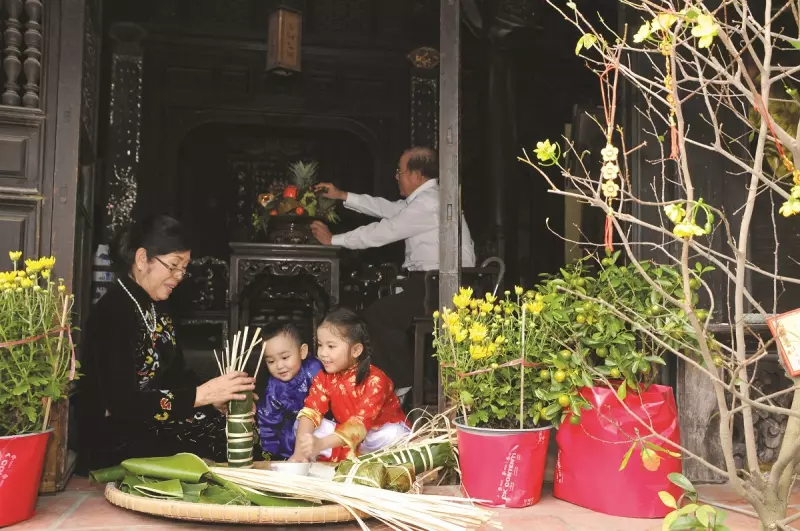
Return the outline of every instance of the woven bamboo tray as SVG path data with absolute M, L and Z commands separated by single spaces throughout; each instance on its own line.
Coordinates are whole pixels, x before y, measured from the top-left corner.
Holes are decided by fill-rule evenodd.
M 316 524 L 336 523 L 354 521 L 356 517 L 342 506 L 333 504 L 314 507 L 271 507 L 249 506 L 218 505 L 154 499 L 136 496 L 121 492 L 113 482 L 106 485 L 105 496 L 111 504 L 134 511 L 173 519 L 204 522 L 273 525 Z M 359 517 L 367 518 L 369 517 L 358 511 Z

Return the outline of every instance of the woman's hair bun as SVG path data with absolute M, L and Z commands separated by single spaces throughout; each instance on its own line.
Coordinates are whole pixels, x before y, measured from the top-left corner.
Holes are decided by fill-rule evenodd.
M 155 256 L 163 255 L 175 252 L 181 252 L 190 250 L 182 224 L 176 219 L 168 215 L 161 214 L 148 217 L 141 221 L 135 221 L 117 234 L 111 246 L 112 258 L 115 267 L 122 273 L 128 273 L 134 264 L 136 253 L 140 248 L 144 248 L 149 259 Z

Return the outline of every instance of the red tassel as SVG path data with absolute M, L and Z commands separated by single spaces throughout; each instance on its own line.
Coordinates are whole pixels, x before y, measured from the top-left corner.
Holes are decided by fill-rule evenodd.
M 678 138 L 677 129 L 674 123 L 671 127 L 671 150 L 670 159 L 674 160 L 678 160 L 679 152 Z
M 612 216 L 608 214 L 605 221 L 605 237 L 604 241 L 605 245 L 605 249 L 610 252 L 613 251 L 613 229 Z

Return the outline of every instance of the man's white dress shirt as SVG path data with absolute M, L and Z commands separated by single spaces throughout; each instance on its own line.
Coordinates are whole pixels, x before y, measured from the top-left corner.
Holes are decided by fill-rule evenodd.
M 405 240 L 405 259 L 403 267 L 411 271 L 439 270 L 439 186 L 436 180 L 432 179 L 425 182 L 404 200 L 392 201 L 361 194 L 349 193 L 344 205 L 349 209 L 368 215 L 383 219 L 343 234 L 334 235 L 331 244 L 351 249 L 363 249 L 383 246 L 401 240 Z M 474 245 L 466 222 L 462 215 L 462 266 L 467 267 L 474 267 L 475 263 Z

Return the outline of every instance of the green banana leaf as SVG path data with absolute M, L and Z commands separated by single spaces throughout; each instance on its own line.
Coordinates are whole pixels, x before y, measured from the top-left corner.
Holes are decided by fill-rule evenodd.
M 120 465 L 92 471 L 89 474 L 90 481 L 103 484 L 101 483 L 115 482 L 123 479 L 128 473 L 125 468 Z
M 136 496 L 148 497 L 140 491 L 135 487 L 157 481 L 142 477 L 130 475 L 127 475 L 119 482 L 119 489 L 123 492 Z
M 294 498 L 266 493 L 236 484 L 222 478 L 211 472 L 205 462 L 194 454 L 182 453 L 168 457 L 134 458 L 124 461 L 120 467 L 99 470 L 92 473 L 98 482 L 102 478 L 116 478 L 121 491 L 137 496 L 215 504 L 254 505 L 269 507 L 311 507 L 319 503 Z
M 198 498 L 197 503 L 202 503 L 220 505 L 250 505 L 249 501 L 241 495 L 231 490 L 221 486 L 213 484 L 210 484 Z M 189 500 L 185 499 L 185 501 L 193 501 Z
M 181 483 L 178 479 L 171 479 L 171 480 L 142 484 L 133 487 L 142 494 L 148 497 L 159 499 L 179 500 L 183 499 L 184 494 Z
M 166 480 L 176 479 L 192 483 L 199 483 L 204 475 L 210 472 L 205 462 L 196 455 L 188 453 L 180 453 L 173 456 L 165 457 L 134 458 L 123 461 L 121 465 L 129 472 L 136 475 L 162 479 Z
M 313 502 L 293 498 L 268 495 L 250 488 L 240 486 L 218 476 L 211 471 L 210 476 L 215 482 L 247 499 L 251 504 L 260 506 L 271 507 L 307 507 L 319 505 Z
M 184 495 L 186 496 L 188 495 L 199 496 L 206 490 L 209 485 L 205 482 L 197 483 L 189 483 L 181 481 L 181 485 Z

